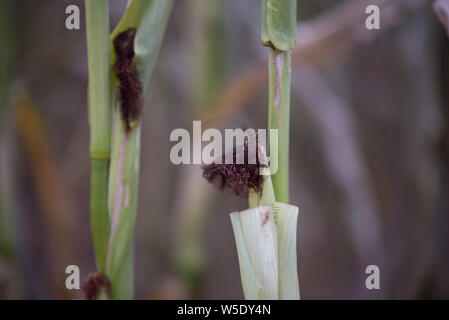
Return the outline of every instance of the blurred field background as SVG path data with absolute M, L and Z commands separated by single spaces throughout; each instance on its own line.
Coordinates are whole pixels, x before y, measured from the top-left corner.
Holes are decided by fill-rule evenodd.
M 316 0 L 298 2 L 298 40 L 293 56 L 291 119 L 291 203 L 300 207 L 298 238 L 300 288 L 303 299 L 381 299 L 449 298 L 449 41 L 427 0 Z M 229 118 L 252 128 L 265 128 L 267 120 L 267 49 L 259 44 L 259 0 L 176 0 L 144 110 L 139 201 L 136 242 L 136 299 L 243 299 L 235 245 L 228 213 L 247 208 L 246 200 L 214 190 L 203 180 L 199 167 L 171 165 L 169 134 L 175 128 L 191 128 L 193 120 L 202 119 L 206 127 L 239 127 Z M 79 265 L 83 279 L 95 269 L 89 222 L 89 131 L 87 115 L 87 65 L 83 0 L 1 0 L 0 17 L 0 288 L 0 299 L 82 299 L 82 292 L 65 290 L 65 267 L 70 264 Z M 365 266 L 377 264 L 381 270 L 381 290 L 369 291 L 365 288 Z M 368 31 L 364 26 L 368 4 L 378 4 L 381 10 L 381 30 Z M 82 19 L 81 30 L 67 30 L 65 9 L 68 4 L 80 5 Z M 118 21 L 126 5 L 126 0 L 110 1 L 111 28 Z

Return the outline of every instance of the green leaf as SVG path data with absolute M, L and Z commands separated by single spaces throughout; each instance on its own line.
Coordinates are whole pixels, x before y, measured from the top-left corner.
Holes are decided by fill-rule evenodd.
M 130 28 L 138 28 L 139 24 L 142 19 L 142 17 L 145 13 L 148 6 L 152 0 L 133 0 L 130 1 L 126 10 L 119 22 L 112 32 L 110 36 L 111 59 L 110 61 L 112 66 L 113 66 L 116 58 L 113 43 L 114 38 L 120 33 Z
M 135 51 L 135 57 L 138 70 L 144 90 L 144 97 L 148 90 L 150 82 L 160 49 L 166 27 L 173 3 L 173 0 L 151 0 L 143 16 L 136 35 L 134 47 Z
M 267 43 L 267 33 L 269 40 L 276 49 L 284 51 L 288 51 L 294 47 L 296 40 L 296 12 L 297 0 L 262 0 L 262 15 L 266 9 L 266 27 L 262 27 L 262 41 Z
M 123 135 L 122 121 L 117 121 L 117 115 L 116 115 L 113 128 L 113 143 L 110 173 L 110 187 L 109 191 L 111 230 L 106 267 L 106 274 L 111 281 L 112 289 L 112 294 L 114 299 L 133 299 L 133 270 L 134 266 L 133 262 L 134 252 L 133 254 L 134 229 L 137 212 L 137 204 L 140 150 L 140 126 L 131 131 L 128 135 Z M 115 147 L 118 141 L 120 145 Z

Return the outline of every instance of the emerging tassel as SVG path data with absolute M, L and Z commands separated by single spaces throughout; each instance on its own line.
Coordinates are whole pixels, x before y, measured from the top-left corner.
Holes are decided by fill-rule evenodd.
M 116 36 L 113 42 L 116 55 L 116 61 L 114 67 L 115 73 L 120 83 L 120 107 L 122 119 L 125 129 L 127 133 L 136 126 L 135 125 L 140 119 L 142 112 L 142 106 L 143 102 L 142 97 L 142 87 L 135 63 L 133 60 L 135 54 L 134 51 L 134 40 L 136 32 L 136 28 L 129 28 Z

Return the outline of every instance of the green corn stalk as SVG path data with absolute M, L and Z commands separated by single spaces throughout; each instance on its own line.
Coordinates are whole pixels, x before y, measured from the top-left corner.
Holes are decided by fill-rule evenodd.
M 90 141 L 91 175 L 90 200 L 90 222 L 97 267 L 100 273 L 105 273 L 106 256 L 109 234 L 108 191 L 108 182 L 111 134 L 111 110 L 109 81 L 110 77 L 110 50 L 108 38 L 109 34 L 109 5 L 108 0 L 86 0 L 85 4 L 86 12 L 86 22 L 89 78 L 88 93 L 89 119 L 91 132 Z
M 86 0 L 89 61 L 89 112 L 92 136 L 91 140 L 91 154 L 110 160 L 99 168 L 98 173 L 92 172 L 93 186 L 97 190 L 90 193 L 95 199 L 91 200 L 91 219 L 96 257 L 99 271 L 105 273 L 111 283 L 112 299 L 132 299 L 134 294 L 133 276 L 134 244 L 134 227 L 136 218 L 140 151 L 140 122 L 126 134 L 120 114 L 120 103 L 118 97 L 118 80 L 113 71 L 116 57 L 113 48 L 113 40 L 120 33 L 132 27 L 137 29 L 134 43 L 135 61 L 143 89 L 143 96 L 147 95 L 150 81 L 155 65 L 173 2 L 172 0 L 131 0 L 121 20 L 109 37 L 105 21 L 99 22 L 103 19 L 108 20 L 107 0 Z M 94 138 L 102 141 L 96 146 L 92 142 Z M 102 129 L 94 130 L 95 126 Z
M 289 173 L 288 169 L 289 141 L 290 85 L 291 73 L 291 50 L 295 44 L 296 32 L 296 0 L 262 0 L 261 21 L 261 35 L 262 43 L 270 48 L 269 71 L 269 129 L 278 129 L 278 136 L 276 141 L 270 140 L 270 145 L 273 149 L 275 143 L 279 151 L 278 170 L 276 174 L 265 177 L 263 190 L 261 198 L 251 189 L 249 196 L 249 209 L 245 211 L 230 213 L 237 249 L 244 295 L 246 299 L 300 299 L 297 269 L 296 236 L 298 213 L 298 207 L 289 204 Z
M 137 208 L 137 201 L 140 149 L 140 123 L 126 135 L 119 111 L 118 98 L 116 102 L 113 109 L 111 159 L 109 182 L 109 201 L 111 228 L 106 265 L 106 274 L 111 281 L 113 298 L 124 299 L 129 299 L 133 297 L 133 272 L 134 230 Z M 131 27 L 137 28 L 134 46 L 136 64 L 142 85 L 144 98 L 147 95 L 152 74 L 155 66 L 170 12 L 173 4 L 173 0 L 150 0 L 146 1 L 132 0 L 123 18 L 110 37 L 111 47 L 115 35 Z M 116 79 L 115 74 L 111 72 L 111 90 L 115 90 Z M 115 61 L 114 56 L 111 60 L 111 69 Z
M 273 182 L 276 199 L 281 202 L 289 203 L 289 136 L 290 102 L 291 74 L 291 49 L 294 47 L 296 39 L 296 0 L 262 0 L 261 29 L 261 40 L 264 45 L 270 47 L 269 70 L 269 116 L 268 125 L 270 129 L 279 129 L 279 135 L 278 145 L 279 149 L 279 165 L 277 173 L 273 177 Z

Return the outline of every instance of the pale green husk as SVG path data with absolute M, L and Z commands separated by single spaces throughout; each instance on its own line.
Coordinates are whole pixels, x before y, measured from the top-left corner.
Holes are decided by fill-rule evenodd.
M 291 205 L 276 202 L 273 207 L 261 207 L 248 209 L 241 212 L 230 213 L 238 255 L 242 283 L 245 299 L 277 299 L 290 300 L 299 299 L 299 287 L 297 271 L 296 236 L 298 208 Z

